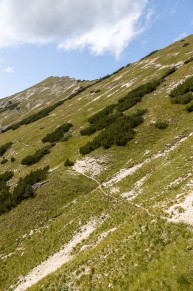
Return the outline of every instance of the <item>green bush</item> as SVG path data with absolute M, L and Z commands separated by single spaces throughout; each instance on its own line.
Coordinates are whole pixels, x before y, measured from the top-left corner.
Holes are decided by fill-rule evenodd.
M 1 113 L 6 111 L 9 110 L 14 110 L 16 108 L 18 108 L 16 107 L 20 104 L 18 103 L 10 103 L 9 105 L 2 109 L 0 109 L 0 111 Z
M 23 178 L 20 178 L 20 179 L 17 185 L 14 189 L 13 192 L 10 192 L 9 188 L 6 184 L 6 182 L 12 178 L 13 174 L 13 172 L 4 172 L 6 173 L 0 175 L 0 186 L 1 184 L 0 193 L 0 214 L 4 213 L 11 210 L 13 208 L 17 206 L 21 201 L 30 197 L 33 197 L 35 194 L 33 187 L 34 184 L 43 180 L 46 179 L 48 172 L 49 167 L 45 167 L 44 169 L 40 169 L 32 172 Z
M 13 171 L 7 171 L 2 174 L 0 174 L 0 181 L 2 181 L 6 182 L 10 180 L 13 176 Z
M 16 123 L 10 126 L 8 129 L 10 129 L 14 130 L 18 128 L 22 125 L 26 125 L 36 121 L 48 115 L 56 108 L 64 103 L 65 100 L 61 100 L 51 106 L 45 108 L 36 113 L 31 115 Z
M 186 107 L 186 110 L 188 113 L 193 112 L 193 104 L 191 104 L 191 105 Z
M 50 153 L 50 150 L 52 146 L 50 145 L 48 145 L 44 147 L 43 148 L 36 151 L 33 155 L 30 155 L 26 156 L 23 160 L 22 158 L 21 164 L 24 165 L 31 165 L 36 163 L 39 162 L 42 157 Z
M 123 115 L 123 114 L 118 112 L 113 114 L 105 115 L 99 119 L 97 121 L 95 124 L 92 124 L 88 127 L 80 131 L 81 135 L 90 135 L 97 131 L 97 130 L 101 130 L 101 129 L 105 128 L 116 121 L 117 119 Z
M 13 193 L 13 201 L 14 205 L 16 205 L 21 202 L 21 201 L 30 197 L 32 197 L 36 194 L 35 193 L 32 186 L 37 183 L 45 179 L 46 179 L 48 173 L 49 167 L 45 167 L 45 168 L 34 171 L 31 171 L 30 174 L 29 174 L 23 178 L 20 178 L 20 179 L 16 187 L 14 188 Z
M 180 84 L 174 89 L 170 92 L 171 102 L 175 104 L 186 104 L 190 102 L 193 98 L 193 77 L 189 77 L 189 78 L 185 80 L 182 84 Z
M 91 116 L 88 120 L 88 122 L 92 124 L 96 124 L 99 120 L 105 116 L 107 116 L 111 113 L 112 113 L 116 106 L 116 104 L 111 104 L 107 106 L 103 109 Z
M 0 214 L 6 213 L 6 212 L 10 211 L 13 206 L 12 198 L 11 193 L 10 193 L 8 188 L 3 188 L 0 192 Z
M 66 162 L 65 160 L 64 165 L 66 167 L 75 165 L 74 164 L 74 162 L 70 160 L 68 159 L 70 158 L 66 159 Z
M 150 93 L 156 90 L 159 85 L 164 82 L 165 78 L 176 71 L 175 67 L 169 69 L 158 79 L 147 83 L 136 88 L 131 91 L 125 96 L 119 99 L 117 104 L 112 104 L 108 106 L 96 113 L 87 120 L 91 125 L 81 130 L 81 135 L 90 135 L 94 133 L 98 130 L 105 129 L 101 134 L 92 141 L 87 143 L 86 145 L 80 148 L 80 154 L 86 154 L 92 151 L 101 146 L 108 149 L 112 144 L 123 145 L 127 143 L 127 140 L 134 136 L 132 130 L 124 138 L 121 129 L 120 131 L 120 135 L 117 131 L 117 140 L 112 141 L 112 134 L 108 132 L 113 132 L 112 128 L 122 120 L 126 117 L 121 113 L 129 109 L 139 102 L 145 95 Z M 138 119 L 140 119 L 139 116 L 144 114 L 147 110 L 140 112 L 135 114 L 136 117 L 138 113 Z
M 174 71 L 173 68 L 165 72 L 164 76 L 159 79 L 152 82 L 149 82 L 143 85 L 142 85 L 131 91 L 125 96 L 119 99 L 117 104 L 112 104 L 107 106 L 103 109 L 93 115 L 89 118 L 88 117 L 88 121 L 91 125 L 85 128 L 80 131 L 81 135 L 90 135 L 94 133 L 98 130 L 104 129 L 105 128 L 111 124 L 112 124 L 123 115 L 122 112 L 127 110 L 132 107 L 139 102 L 140 102 L 143 96 L 155 90 L 159 84 L 161 84 L 166 76 Z
M 69 131 L 69 130 L 72 126 L 72 124 L 70 123 L 66 123 L 62 125 L 57 128 L 52 132 L 46 135 L 42 140 L 43 143 L 48 142 L 52 143 L 55 142 L 60 141 L 64 138 L 64 134 Z
M 174 73 L 174 71 L 175 73 L 177 69 L 175 68 L 177 67 L 173 67 L 169 69 L 164 73 L 164 74 L 161 79 L 163 80 L 168 76 Z
M 9 181 L 13 176 L 13 172 L 11 171 L 6 171 L 5 173 L 1 174 L 0 175 L 0 191 L 4 189 L 8 189 L 7 185 L 7 181 Z
M 155 50 L 151 52 L 140 60 L 146 59 L 146 58 L 151 56 L 155 54 L 155 53 L 159 51 L 157 50 Z
M 96 92 L 96 94 L 101 92 L 101 90 L 100 89 L 96 89 L 94 92 L 95 94 Z
M 164 129 L 168 127 L 168 123 L 167 122 L 159 121 L 155 123 L 155 127 L 159 129 Z
M 171 99 L 171 102 L 174 104 L 187 104 L 193 99 L 193 95 L 192 92 L 188 92 L 188 93 L 174 97 Z
M 112 73 L 112 75 L 114 75 L 118 73 L 124 69 L 125 67 L 126 66 L 122 66 L 122 67 Z M 129 66 L 129 65 L 128 64 L 128 66 Z
M 187 63 L 193 62 L 193 57 L 190 58 L 185 61 L 184 60 L 184 64 L 189 64 Z
M 96 127 L 95 126 L 91 124 L 91 125 L 81 130 L 80 133 L 83 137 L 84 136 L 88 135 L 89 136 L 96 132 Z
M 1 164 L 4 164 L 8 162 L 8 161 L 4 156 L 2 160 L 1 159 Z
M 183 46 L 184 47 L 188 46 L 190 44 L 188 43 L 184 43 Z
M 0 147 L 0 156 L 3 156 L 6 151 L 11 147 L 13 143 L 11 142 L 9 142 L 1 146 Z
M 10 196 L 9 187 L 7 185 L 7 181 L 9 181 L 13 176 L 13 172 L 11 171 L 6 171 L 5 173 L 1 174 L 0 175 L 0 213 L 2 213 L 8 211 L 10 208 Z
M 187 78 L 182 84 L 180 84 L 174 89 L 170 92 L 170 95 L 172 98 L 178 96 L 183 95 L 189 92 L 193 92 L 193 77 L 191 77 Z
M 136 113 L 130 116 L 126 116 L 124 115 L 118 118 L 111 124 L 107 127 L 96 137 L 93 140 L 89 142 L 84 146 L 80 148 L 80 153 L 83 155 L 87 154 L 100 147 L 104 147 L 102 148 L 107 149 L 109 148 L 113 145 L 121 146 L 125 146 L 129 140 L 133 138 L 134 137 L 134 133 L 133 128 L 137 126 L 143 122 L 143 117 L 142 115 L 146 112 L 144 111 L 137 111 Z
M 141 101 L 142 97 L 146 96 L 145 95 L 150 93 L 157 89 L 158 86 L 162 83 L 164 78 L 165 78 L 165 74 L 164 77 L 157 80 L 152 81 L 140 86 L 135 89 L 131 91 L 125 96 L 119 99 L 118 102 L 117 109 L 122 112 L 127 110 L 132 107 L 136 104 Z
M 16 160 L 15 157 L 11 157 L 10 161 L 13 162 Z

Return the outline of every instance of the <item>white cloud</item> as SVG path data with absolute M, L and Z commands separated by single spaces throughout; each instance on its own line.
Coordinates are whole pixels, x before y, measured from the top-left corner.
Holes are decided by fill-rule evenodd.
M 5 73 L 14 73 L 15 71 L 14 67 L 6 64 L 7 63 L 3 60 L 0 60 L 0 72 Z
M 14 67 L 10 66 L 5 66 L 7 67 L 2 67 L 1 70 L 2 72 L 7 73 L 14 73 L 15 71 Z
M 7 46 L 20 45 L 26 43 L 42 44 L 52 42 L 56 42 L 61 49 L 69 50 L 70 49 L 78 49 L 88 47 L 93 53 L 98 54 L 109 52 L 118 56 L 134 37 L 144 31 L 145 26 L 152 16 L 152 10 L 147 11 L 148 0 L 64 0 L 33 0 L 29 1 L 23 0 L 0 0 L 0 47 Z
M 181 34 L 174 39 L 174 43 L 176 41 L 178 41 L 184 38 L 188 35 L 185 31 L 184 33 Z

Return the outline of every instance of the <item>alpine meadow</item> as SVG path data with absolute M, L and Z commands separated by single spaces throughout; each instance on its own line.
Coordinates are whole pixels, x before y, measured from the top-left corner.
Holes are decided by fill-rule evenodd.
M 31 290 L 35 291 L 100 290 L 130 291 L 141 290 L 193 290 L 193 127 L 193 34 L 162 49 L 154 51 L 137 62 L 129 64 L 110 75 L 92 81 L 78 80 L 68 77 L 50 77 L 33 87 L 11 96 L 0 100 L 0 286 L 0 290 Z

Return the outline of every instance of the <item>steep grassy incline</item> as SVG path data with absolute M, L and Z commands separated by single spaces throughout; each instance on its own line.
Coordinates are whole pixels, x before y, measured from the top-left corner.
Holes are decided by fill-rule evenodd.
M 193 112 L 187 112 L 186 107 L 193 105 L 191 84 L 180 96 L 189 94 L 189 101 L 181 104 L 172 101 L 173 90 L 193 76 L 193 35 L 145 58 L 94 84 L 54 109 L 50 114 L 33 122 L 0 134 L 0 146 L 11 143 L 1 158 L 1 174 L 13 171 L 13 176 L 6 180 L 8 174 L 0 176 L 0 186 L 12 194 L 19 181 L 31 172 L 49 166 L 49 172 L 44 180 L 32 185 L 32 198 L 25 197 L 9 211 L 0 216 L 0 290 L 80 290 L 193 290 L 193 253 L 193 197 L 192 193 L 193 177 L 193 157 L 192 152 L 193 132 L 192 128 Z M 161 82 L 157 84 L 155 89 L 148 91 L 128 108 L 120 111 L 115 106 L 106 120 L 111 123 L 101 130 L 101 123 L 97 123 L 97 129 L 90 135 L 81 135 L 80 131 L 89 126 L 89 118 L 107 106 L 120 103 L 120 99 L 130 94 L 140 86 L 161 78 Z M 86 155 L 81 155 L 79 149 L 87 144 L 110 128 L 110 136 L 118 132 L 120 119 L 129 120 L 129 116 L 139 116 L 139 112 L 143 112 L 142 121 L 134 127 L 129 125 L 133 135 L 122 147 L 117 145 L 115 137 L 111 146 L 105 149 L 101 146 Z M 49 146 L 49 152 L 42 156 L 36 163 L 29 165 L 21 164 L 24 158 L 42 153 L 45 146 Z M 60 125 L 71 124 L 67 132 L 60 131 Z M 63 166 L 68 158 L 73 166 Z M 128 124 L 122 123 L 126 133 Z M 171 74 L 165 75 L 168 71 L 175 67 Z M 1 203 L 5 199 L 1 192 Z M 20 120 L 28 115 L 20 115 Z M 87 82 L 84 86 L 92 84 Z M 57 100 L 63 99 L 61 95 Z

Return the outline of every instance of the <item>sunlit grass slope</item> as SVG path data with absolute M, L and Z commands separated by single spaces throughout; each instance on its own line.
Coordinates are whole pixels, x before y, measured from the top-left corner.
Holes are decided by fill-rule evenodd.
M 35 197 L 24 200 L 10 211 L 0 216 L 0 290 L 14 290 L 16 286 L 28 280 L 27 274 L 71 243 L 76 235 L 85 231 L 82 227 L 93 221 L 95 222 L 91 234 L 73 247 L 64 264 L 40 280 L 30 285 L 31 290 L 193 290 L 193 269 L 192 265 L 193 255 L 193 198 L 192 194 L 193 176 L 193 156 L 192 152 L 193 140 L 193 113 L 186 112 L 186 104 L 172 104 L 169 93 L 193 74 L 193 62 L 187 62 L 193 55 L 193 35 L 158 51 L 148 57 L 121 69 L 116 73 L 97 82 L 79 81 L 67 78 L 50 78 L 28 90 L 14 96 L 10 100 L 19 99 L 21 111 L 6 111 L 0 114 L 1 125 L 9 125 L 61 100 L 68 99 L 48 115 L 34 122 L 0 134 L 0 146 L 9 142 L 13 143 L 3 156 L 8 161 L 0 166 L 0 172 L 13 171 L 14 175 L 8 183 L 11 192 L 21 177 L 24 177 L 32 171 L 49 166 L 50 170 L 44 183 L 36 188 Z M 123 113 L 130 116 L 140 109 L 148 109 L 144 116 L 144 122 L 135 128 L 134 138 L 129 141 L 126 146 L 120 147 L 114 145 L 108 149 L 99 148 L 88 155 L 83 156 L 79 153 L 79 149 L 98 135 L 99 131 L 90 136 L 81 136 L 79 131 L 89 125 L 88 118 L 106 106 L 115 103 L 133 89 L 159 78 L 169 69 L 173 67 L 177 70 L 170 75 L 151 93 L 146 95 L 135 105 Z M 33 154 L 44 146 L 42 139 L 64 123 L 72 123 L 67 141 L 57 141 L 48 154 L 44 155 L 38 162 L 30 166 L 22 165 L 21 161 L 27 156 Z M 81 86 L 86 87 L 92 85 L 71 99 L 66 98 Z M 167 123 L 166 129 L 159 129 L 154 125 L 161 122 Z M 68 158 L 76 164 L 65 168 L 64 163 Z

